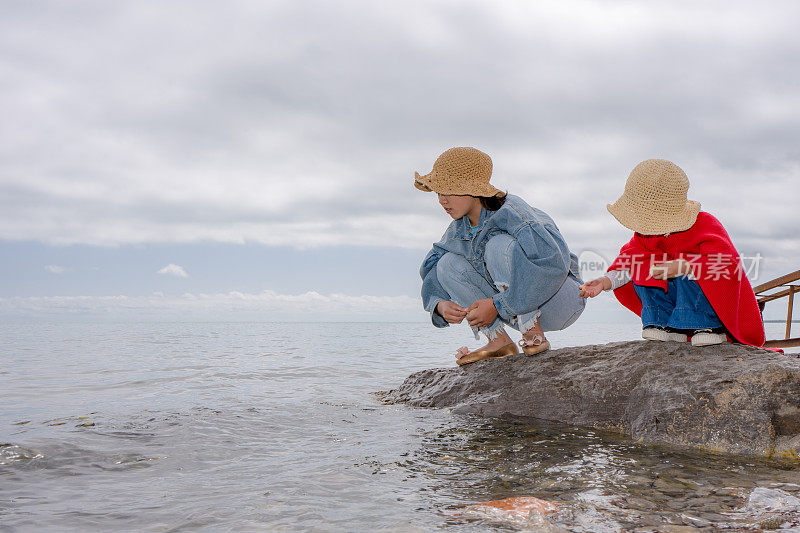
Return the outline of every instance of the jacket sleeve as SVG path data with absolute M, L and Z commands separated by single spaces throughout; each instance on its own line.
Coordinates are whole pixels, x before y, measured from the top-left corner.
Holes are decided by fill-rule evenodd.
M 538 309 L 557 292 L 567 277 L 570 269 L 570 251 L 559 231 L 554 227 L 550 227 L 538 222 L 525 222 L 518 227 L 512 235 L 519 246 L 513 246 L 511 261 L 514 266 L 508 289 L 497 293 L 493 298 L 496 309 L 501 317 L 508 320 L 515 316 Z
M 441 328 L 450 326 L 441 315 L 436 312 L 436 307 L 439 302 L 449 300 L 450 296 L 443 288 L 439 282 L 437 275 L 437 264 L 444 252 L 434 247 L 427 255 L 422 264 L 420 270 L 420 275 L 423 281 L 422 286 L 421 293 L 424 309 L 431 314 L 431 320 L 434 326 Z

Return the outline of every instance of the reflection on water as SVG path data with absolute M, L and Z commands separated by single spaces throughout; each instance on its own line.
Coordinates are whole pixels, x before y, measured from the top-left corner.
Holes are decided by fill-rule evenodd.
M 448 411 L 382 404 L 372 392 L 395 387 L 414 370 L 453 364 L 450 347 L 460 345 L 465 332 L 452 327 L 440 332 L 422 324 L 211 324 L 1 325 L 3 368 L 0 381 L 0 525 L 15 530 L 174 530 L 431 531 L 535 530 L 540 531 L 665 531 L 681 527 L 738 530 L 789 527 L 800 522 L 800 470 L 793 464 L 689 452 L 673 448 L 638 445 L 622 437 L 573 428 L 533 426 L 517 420 L 490 420 L 453 415 Z M 557 503 L 558 511 L 543 517 L 457 516 L 452 512 L 470 504 L 515 497 L 534 497 Z M 563 345 L 636 338 L 636 326 L 586 325 L 552 341 Z

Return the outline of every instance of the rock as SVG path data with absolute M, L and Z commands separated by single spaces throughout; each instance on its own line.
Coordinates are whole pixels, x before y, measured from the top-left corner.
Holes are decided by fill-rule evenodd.
M 699 530 L 693 526 L 677 525 L 667 524 L 663 524 L 659 526 L 658 532 L 663 533 L 695 533 Z
M 740 524 L 747 524 L 751 527 L 762 530 L 769 530 L 778 529 L 796 531 L 800 521 L 800 499 L 793 495 L 780 489 L 773 489 L 762 487 L 756 487 L 749 495 L 744 505 L 736 511 L 726 514 Z
M 558 505 L 552 502 L 533 497 L 513 497 L 500 500 L 481 502 L 445 512 L 448 516 L 459 517 L 472 517 L 485 519 L 494 522 L 509 525 L 523 526 L 527 529 L 534 527 L 536 531 L 544 531 L 561 532 L 566 530 L 549 522 L 544 516 L 558 511 Z
M 454 412 L 554 422 L 621 433 L 643 442 L 672 444 L 735 454 L 786 457 L 797 461 L 800 450 L 800 360 L 792 354 L 787 355 L 738 344 L 692 347 L 689 343 L 635 341 L 555 349 L 535 357 L 516 356 L 484 361 L 461 367 L 430 369 L 413 374 L 397 389 L 384 394 L 385 402 L 402 402 L 421 407 L 453 408 Z
M 558 508 L 556 503 L 529 496 L 527 497 L 513 497 L 500 500 L 496 500 L 476 503 L 454 510 L 452 514 L 469 512 L 477 509 L 482 511 L 484 508 L 499 511 L 510 517 L 527 519 L 532 514 L 546 514 L 555 512 Z
M 0 466 L 8 465 L 18 461 L 29 461 L 45 457 L 41 453 L 10 443 L 0 443 Z
M 796 513 L 800 512 L 800 498 L 780 489 L 772 489 L 761 487 L 757 487 L 749 494 L 746 504 L 746 510 L 752 512 L 776 512 L 785 513 L 792 512 Z

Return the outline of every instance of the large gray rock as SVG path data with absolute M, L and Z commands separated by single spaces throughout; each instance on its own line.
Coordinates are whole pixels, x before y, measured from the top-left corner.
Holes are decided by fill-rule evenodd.
M 617 432 L 645 442 L 674 444 L 730 453 L 797 458 L 800 451 L 800 360 L 793 354 L 785 355 L 744 345 L 730 344 L 696 348 L 687 343 L 637 341 L 556 349 L 536 357 L 514 356 L 457 367 L 426 370 L 410 375 L 398 389 L 388 392 L 385 400 L 423 407 L 452 407 L 456 412 L 495 417 L 509 416 L 550 421 Z

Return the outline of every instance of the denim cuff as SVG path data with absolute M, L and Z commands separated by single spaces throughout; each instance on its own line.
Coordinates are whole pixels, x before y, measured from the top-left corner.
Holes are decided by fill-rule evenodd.
M 524 322 L 521 315 L 517 317 L 517 324 L 519 328 L 519 331 L 524 333 L 533 327 L 535 327 L 541 314 L 541 310 L 537 309 L 529 314 L 529 317 L 527 313 Z
M 501 292 L 496 294 L 492 297 L 495 307 L 498 313 L 499 317 L 507 321 L 511 321 L 513 319 L 514 315 L 508 311 L 507 306 L 503 300 L 502 296 L 505 292 Z
M 434 326 L 438 328 L 442 328 L 450 326 L 449 324 L 436 310 L 438 303 L 443 300 L 439 298 L 435 298 L 431 300 L 432 304 L 430 312 L 431 316 L 431 321 Z
M 490 326 L 486 327 L 481 327 L 471 326 L 474 335 L 476 340 L 480 340 L 479 332 L 485 334 L 489 342 L 498 336 L 503 327 L 503 323 L 497 317 Z

